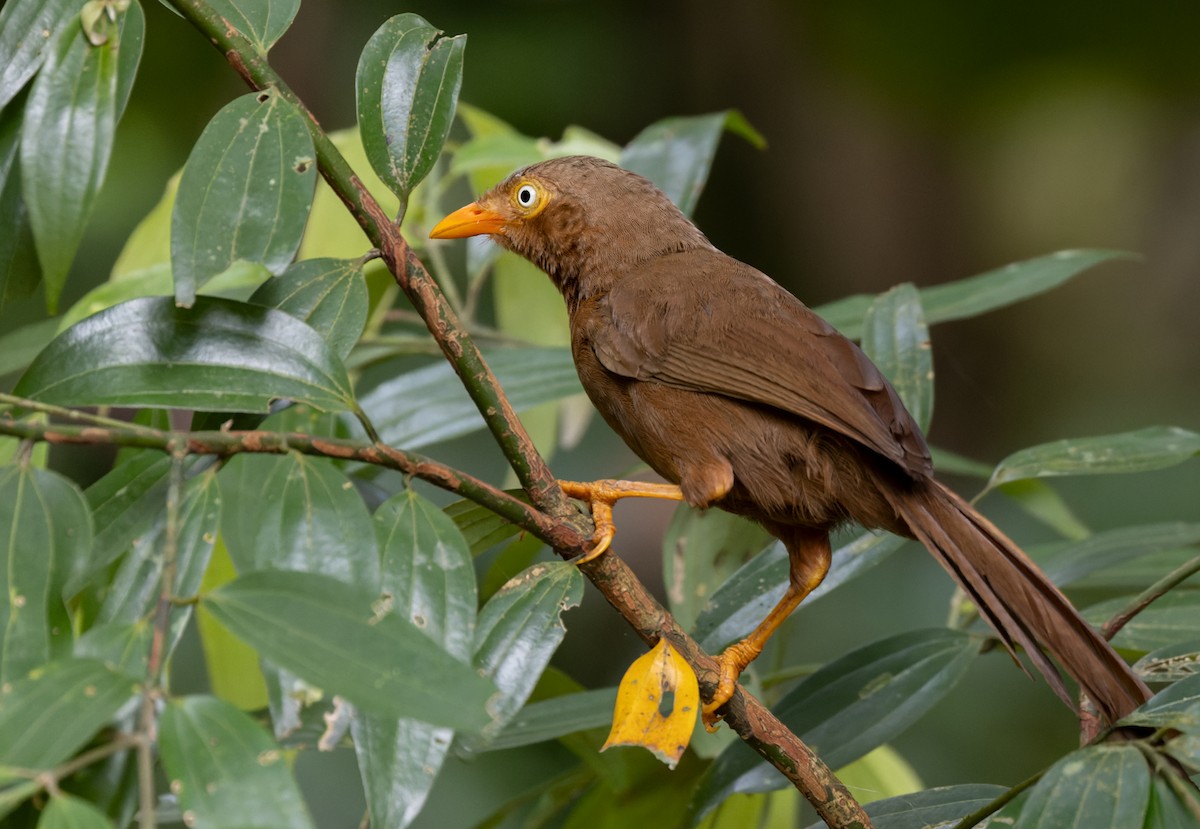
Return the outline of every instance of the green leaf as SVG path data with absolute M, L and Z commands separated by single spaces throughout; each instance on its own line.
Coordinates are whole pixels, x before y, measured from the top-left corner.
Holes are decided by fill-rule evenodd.
M 1092 533 L 1076 515 L 1059 493 L 1043 481 L 1036 479 L 1025 479 L 1004 484 L 998 488 L 1004 495 L 1013 501 L 1027 513 L 1066 538 L 1074 540 L 1083 540 Z M 991 470 L 982 477 L 990 478 Z
M 577 566 L 567 561 L 534 565 L 515 577 L 490 599 L 480 612 L 476 632 L 475 665 L 500 688 L 500 696 L 489 705 L 494 720 L 477 737 L 463 739 L 463 749 L 469 752 L 481 750 L 499 734 L 525 703 L 566 632 L 560 616 L 564 611 L 578 605 L 582 596 L 583 578 Z
M 1153 471 L 1181 463 L 1200 453 L 1200 434 L 1182 428 L 1157 426 L 1113 435 L 1061 440 L 1021 450 L 1004 459 L 995 469 L 986 489 L 1015 480 L 1065 475 L 1106 474 Z
M 1135 258 L 1129 253 L 1107 250 L 1067 250 L 1012 264 L 966 279 L 922 289 L 920 296 L 928 324 L 967 318 L 1007 306 L 1055 288 L 1086 270 L 1108 261 Z M 856 295 L 813 309 L 847 336 L 855 340 L 861 337 L 863 316 L 875 297 L 868 295 Z
M 153 629 L 150 623 L 144 620 L 132 623 L 97 623 L 84 632 L 75 643 L 74 656 L 98 660 L 115 672 L 128 676 L 145 676 L 148 666 L 148 656 L 152 645 Z
M 4 109 L 35 73 L 62 29 L 76 19 L 79 3 L 75 0 L 8 0 L 0 11 L 0 109 Z
M 392 445 L 416 448 L 462 435 L 484 427 L 484 420 L 446 362 L 440 361 L 427 367 L 398 376 L 379 385 L 361 399 L 361 406 L 371 417 L 383 441 Z M 569 351 L 564 348 L 514 348 L 492 351 L 487 356 L 488 362 L 518 413 L 539 404 L 582 392 Z
M 1200 734 L 1200 674 L 1193 673 L 1165 688 L 1136 710 L 1121 720 L 1121 724 L 1144 725 L 1156 728 L 1173 728 L 1189 733 Z
M 248 715 L 213 697 L 195 696 L 169 702 L 159 719 L 159 743 L 163 765 L 181 809 L 192 825 L 246 829 L 303 829 L 313 826 L 283 751 Z
M 1123 829 L 1143 826 L 1150 795 L 1150 773 L 1143 755 L 1134 746 L 1100 745 L 1085 748 L 1068 755 L 1053 765 L 1031 791 L 1020 812 L 1019 825 L 1024 829 L 1057 829 L 1068 826 L 1088 827 L 1092 829 Z
M 367 289 L 360 262 L 324 258 L 307 260 L 293 264 L 281 275 L 264 282 L 250 298 L 250 302 L 283 311 L 305 322 L 322 336 L 342 361 L 347 357 L 361 334 L 367 317 L 368 302 Z
M 776 543 L 748 562 L 715 591 L 696 621 L 693 633 L 704 649 L 714 653 L 726 645 L 742 638 L 755 628 L 783 596 L 789 580 L 789 563 L 787 551 L 781 543 Z M 805 601 L 805 607 L 860 574 L 870 569 L 900 548 L 907 540 L 890 534 L 865 531 L 835 549 L 830 570 L 823 582 Z
M 876 829 L 930 829 L 934 827 L 950 827 L 957 821 L 985 806 L 1007 791 L 1006 787 L 987 784 L 965 784 L 930 789 L 876 801 L 868 805 L 866 809 Z M 808 829 L 817 829 L 815 824 Z
M 87 561 L 92 542 L 92 520 L 82 493 L 73 482 L 53 472 L 33 467 L 11 466 L 0 469 L 0 630 L 4 630 L 0 659 L 0 685 L 71 650 L 71 622 L 64 599 L 64 589 L 70 576 Z
M 928 328 L 925 322 L 919 294 L 911 283 L 903 283 L 878 296 L 865 313 L 862 348 L 892 383 L 907 408 L 922 431 L 928 431 L 933 409 L 933 363 Z
M 470 550 L 451 518 L 415 491 L 407 489 L 380 505 L 374 517 L 382 558 L 382 589 L 393 613 L 409 619 L 450 654 L 467 662 L 473 650 L 476 607 L 475 577 Z M 419 814 L 452 742 L 453 731 L 413 720 L 367 714 L 354 718 L 351 727 L 373 825 L 405 827 Z
M 299 8 L 300 0 L 209 0 L 208 5 L 226 21 L 252 42 L 261 54 L 265 54 L 289 28 Z
M 468 500 L 465 499 L 451 503 L 443 511 L 452 519 L 467 542 L 472 556 L 477 556 L 504 540 L 520 532 L 520 528 L 488 509 Z M 525 500 L 529 499 L 524 490 L 506 490 L 507 494 Z
M 24 325 L 0 336 L 0 376 L 26 369 L 39 352 L 47 346 L 57 332 L 58 318 L 50 318 Z
M 1195 639 L 1196 633 L 1200 628 L 1200 590 L 1175 590 L 1161 597 L 1127 623 L 1113 638 L 1114 647 L 1146 652 Z M 1131 597 L 1121 597 L 1090 606 L 1082 614 L 1092 624 L 1101 625 L 1129 604 Z
M 71 756 L 137 692 L 134 681 L 112 671 L 96 660 L 68 658 L 51 662 L 0 687 L 0 766 L 28 769 L 49 769 Z
M 1138 674 L 1148 682 L 1175 682 L 1200 675 L 1200 640 L 1194 639 L 1151 651 L 1137 661 L 1133 667 Z
M 378 29 L 366 45 L 360 58 L 356 78 L 358 120 L 368 158 L 375 172 L 404 201 L 415 186 L 429 173 L 440 154 L 451 124 L 461 83 L 466 36 L 442 37 L 441 32 L 418 15 L 406 13 L 391 18 Z
M 246 454 L 233 458 L 219 474 L 223 502 L 222 533 L 236 567 L 242 573 L 271 568 L 321 573 L 374 592 L 379 586 L 379 561 L 375 532 L 366 506 L 348 478 L 328 459 L 291 453 L 279 456 Z
M 120 58 L 119 50 L 141 50 L 141 38 L 135 35 L 126 42 L 115 30 L 102 45 L 92 46 L 80 26 L 67 26 L 57 37 L 26 103 L 21 145 L 22 190 L 45 282 L 47 309 L 53 313 L 106 171 L 120 108 L 122 89 L 132 82 L 119 74 L 136 70 L 136 62 Z M 141 20 L 141 9 L 135 4 L 120 18 L 119 28 L 130 18 L 136 31 Z
M 923 784 L 913 767 L 891 746 L 884 743 L 853 762 L 837 770 L 837 775 L 860 803 L 864 804 L 894 796 L 921 790 Z
M 194 147 L 185 166 L 174 205 L 171 228 L 171 259 L 177 303 L 191 307 L 198 288 L 239 260 L 261 263 L 274 274 L 284 271 L 299 247 L 312 203 L 316 178 L 315 153 L 308 127 L 296 107 L 271 90 L 264 90 L 234 99 L 213 117 Z
M 1055 584 L 1068 585 L 1078 582 L 1091 574 L 1152 553 L 1200 544 L 1200 523 L 1171 522 L 1167 523 L 1126 527 L 1099 532 L 1079 541 L 1042 546 L 1033 550 L 1039 565 Z
M 611 687 L 568 694 L 537 702 L 530 703 L 521 708 L 499 735 L 486 746 L 486 750 L 492 751 L 534 744 L 560 738 L 583 730 L 611 725 L 617 692 L 616 687 Z
M 727 130 L 741 136 L 759 149 L 765 148 L 765 141 L 741 114 L 733 109 L 706 115 L 668 118 L 657 122 L 642 130 L 621 152 L 620 165 L 651 180 L 687 215 L 692 215 L 707 179 L 720 137 Z
M 283 398 L 304 402 L 324 411 L 353 408 L 353 395 L 345 369 L 321 336 L 307 326 L 284 312 L 212 297 L 200 297 L 192 308 L 178 308 L 169 297 L 148 297 L 128 301 L 87 318 L 61 334 L 40 354 L 15 387 L 15 394 L 67 406 L 102 405 L 150 406 L 231 411 L 266 411 L 271 400 Z
M 1200 803 L 1193 790 L 1189 790 L 1186 784 L 1176 786 L 1163 776 L 1155 775 L 1152 780 L 1152 787 L 1149 804 L 1143 829 L 1192 829 L 1196 824 L 1200 811 Z
M 163 566 L 163 549 L 166 542 L 166 513 L 161 509 L 159 518 L 149 530 L 143 532 L 134 540 L 132 550 L 121 562 L 111 580 L 103 602 L 96 616 L 96 623 L 132 624 L 150 619 L 159 599 Z M 215 471 L 211 467 L 185 483 L 180 500 L 178 516 L 179 522 L 176 540 L 175 579 L 171 592 L 176 597 L 190 597 L 197 593 L 215 543 L 220 518 L 221 504 Z M 174 646 L 190 616 L 190 607 L 179 607 L 172 612 L 169 645 Z
M 313 573 L 265 571 L 246 574 L 206 596 L 204 602 L 215 618 L 268 659 L 330 693 L 338 693 L 362 709 L 396 717 L 407 717 L 449 727 L 477 730 L 490 721 L 484 706 L 492 707 L 493 684 L 443 650 L 410 621 L 394 614 L 379 614 L 375 595 L 331 578 Z
M 204 661 L 213 694 L 243 710 L 253 710 L 263 708 L 274 701 L 269 698 L 262 664 L 256 651 L 231 634 L 212 617 L 202 602 L 197 607 L 196 620 L 204 655 Z M 237 574 L 222 536 L 218 536 L 208 567 L 204 573 L 200 590 L 206 594 L 236 578 Z
M 18 102 L 5 109 L 0 109 L 0 226 L 6 230 L 0 236 L 0 310 L 14 300 L 30 295 L 40 282 L 41 272 L 27 208 L 23 194 L 20 155 L 21 124 L 25 108 Z M 0 360 L 8 361 L 4 348 L 0 348 Z M 5 38 L 5 31 L 0 27 L 0 42 Z M 0 16 L 6 13 L 10 6 L 5 6 Z M 0 375 L 7 373 L 0 367 Z
M 60 793 L 50 799 L 37 824 L 37 829 L 112 829 L 113 825 L 105 813 L 90 803 L 77 797 Z
M 802 681 L 772 708 L 786 726 L 800 737 L 832 767 L 843 766 L 895 737 L 923 715 L 958 683 L 979 651 L 980 640 L 960 631 L 941 628 L 913 631 L 881 640 L 837 659 Z M 732 793 L 767 791 L 784 787 L 788 781 L 740 741 L 724 751 L 705 774 L 693 803 L 696 815 L 704 816 Z
M 773 541 L 773 537 L 758 524 L 718 509 L 700 511 L 681 503 L 675 510 L 662 541 L 663 575 L 669 608 L 681 627 L 690 628 L 714 593 L 734 572 Z

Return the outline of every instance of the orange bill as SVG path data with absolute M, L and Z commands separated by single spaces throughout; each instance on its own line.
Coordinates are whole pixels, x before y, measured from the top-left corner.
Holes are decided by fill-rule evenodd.
M 502 230 L 506 222 L 505 217 L 493 210 L 483 207 L 476 201 L 457 210 L 443 218 L 430 232 L 430 238 L 441 239 L 462 238 L 486 234 L 495 234 Z

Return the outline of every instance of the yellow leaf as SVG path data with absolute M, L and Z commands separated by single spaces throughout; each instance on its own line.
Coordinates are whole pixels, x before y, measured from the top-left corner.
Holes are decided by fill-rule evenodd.
M 601 751 L 611 747 L 628 745 L 644 747 L 673 769 L 685 751 L 692 735 L 699 707 L 699 695 L 697 679 L 690 666 L 663 638 L 655 647 L 632 664 L 619 685 L 612 729 Z

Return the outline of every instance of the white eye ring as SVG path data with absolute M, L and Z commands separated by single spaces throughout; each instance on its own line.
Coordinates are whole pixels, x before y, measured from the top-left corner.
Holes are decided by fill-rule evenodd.
M 516 201 L 522 207 L 527 208 L 531 207 L 536 203 L 538 195 L 537 189 L 532 184 L 525 184 L 518 189 L 516 195 Z

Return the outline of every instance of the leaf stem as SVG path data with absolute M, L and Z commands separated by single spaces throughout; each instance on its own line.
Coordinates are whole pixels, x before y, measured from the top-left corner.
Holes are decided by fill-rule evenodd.
M 969 829 L 976 826 L 989 816 L 1001 809 L 1023 792 L 1037 783 L 1044 775 L 1047 770 L 1043 769 L 1000 795 L 981 808 L 964 817 L 959 823 L 955 824 L 954 829 Z
M 1153 584 L 1137 596 L 1125 607 L 1106 622 L 1102 627 L 1100 632 L 1105 639 L 1110 640 L 1131 620 L 1155 601 L 1184 581 L 1200 571 L 1200 556 L 1197 556 L 1172 571 Z

